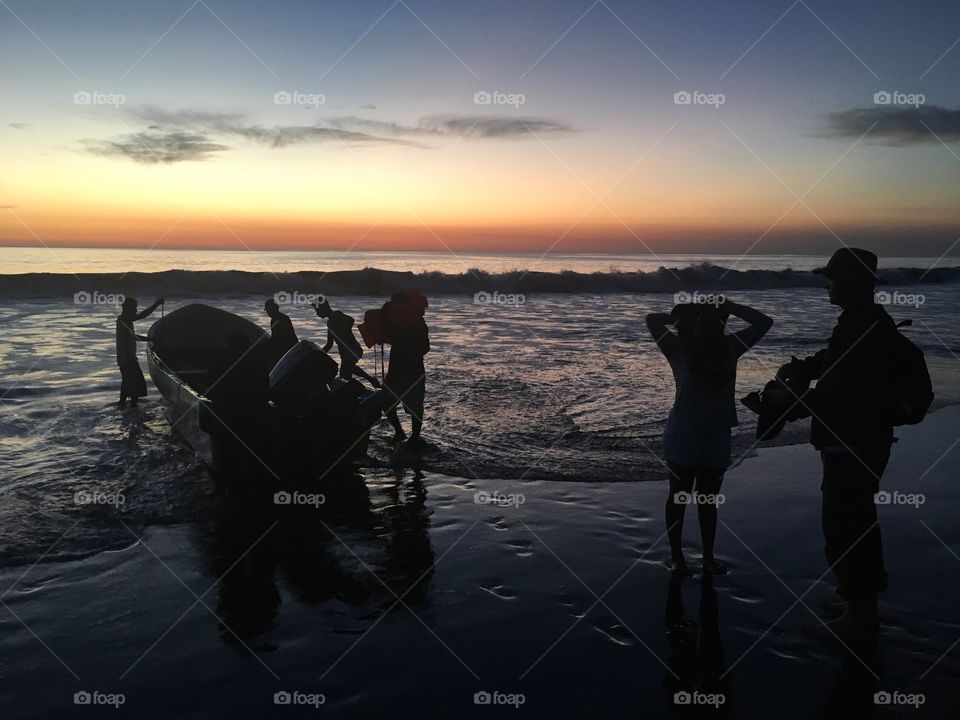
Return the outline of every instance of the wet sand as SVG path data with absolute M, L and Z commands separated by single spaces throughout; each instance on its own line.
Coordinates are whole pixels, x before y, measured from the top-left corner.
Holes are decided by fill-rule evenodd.
M 407 469 L 366 475 L 329 492 L 324 505 L 282 511 L 220 501 L 198 522 L 149 528 L 125 548 L 80 560 L 8 567 L 0 575 L 5 610 L 0 608 L 0 705 L 2 717 L 474 717 L 667 717 L 810 718 L 823 716 L 825 703 L 845 687 L 834 674 L 844 666 L 862 676 L 868 671 L 831 641 L 806 632 L 829 615 L 833 591 L 821 549 L 817 458 L 811 447 L 766 448 L 727 474 L 717 550 L 732 572 L 704 585 L 700 579 L 695 516 L 688 512 L 686 537 L 695 577 L 670 590 L 662 516 L 664 483 L 595 483 L 470 481 Z M 864 711 L 847 717 L 947 717 L 960 699 L 960 618 L 960 531 L 956 479 L 960 463 L 960 407 L 938 410 L 920 426 L 902 429 L 882 486 L 889 491 L 925 494 L 924 505 L 885 505 L 880 512 L 891 589 L 883 596 L 880 664 L 870 690 L 924 694 L 923 706 L 876 707 L 871 692 Z M 674 693 L 699 689 L 722 693 L 719 709 L 677 706 Z M 76 707 L 74 692 L 109 693 L 123 693 L 123 706 Z M 522 703 L 518 708 L 475 705 L 475 693 L 487 691 L 499 701 Z M 514 496 L 512 505 L 477 504 L 480 491 Z M 291 692 L 294 702 L 325 702 L 320 706 L 275 706 L 274 693 Z

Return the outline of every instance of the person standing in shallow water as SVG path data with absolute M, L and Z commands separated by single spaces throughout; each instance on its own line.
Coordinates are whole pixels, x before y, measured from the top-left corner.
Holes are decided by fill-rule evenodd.
M 653 313 L 646 316 L 647 327 L 670 365 L 676 384 L 675 400 L 668 417 L 663 440 L 663 450 L 669 474 L 669 494 L 666 502 L 665 515 L 671 551 L 670 570 L 680 576 L 690 574 L 682 552 L 682 528 L 686 505 L 693 501 L 697 505 L 703 551 L 704 572 L 723 574 L 728 569 L 714 557 L 714 548 L 717 520 L 717 499 L 725 472 L 731 460 L 731 427 L 738 425 L 735 398 L 736 369 L 738 360 L 770 330 L 774 320 L 758 310 L 726 300 L 714 304 L 677 304 L 670 313 Z M 730 314 L 749 323 L 747 328 L 731 334 L 725 332 Z
M 281 312 L 277 302 L 272 298 L 265 301 L 264 310 L 271 322 L 271 331 L 268 343 L 268 360 L 271 368 L 283 357 L 285 353 L 298 343 L 298 339 L 289 316 Z
M 116 318 L 116 356 L 121 375 L 121 384 L 119 406 L 125 406 L 129 397 L 132 406 L 137 406 L 139 398 L 147 396 L 145 379 L 138 361 L 136 344 L 138 340 L 144 341 L 148 338 L 136 334 L 133 323 L 149 316 L 164 302 L 164 298 L 159 298 L 143 312 L 137 313 L 138 306 L 136 298 L 128 297 L 123 302 L 120 315 Z
M 411 417 L 412 429 L 409 444 L 421 444 L 425 394 L 425 374 L 424 355 L 430 351 L 429 330 L 423 318 L 428 305 L 427 299 L 417 291 L 396 293 L 384 307 L 388 338 L 391 345 L 388 369 L 383 384 L 389 398 L 386 415 L 394 431 L 393 442 L 401 442 L 407 438 L 398 416 L 397 409 L 401 404 Z

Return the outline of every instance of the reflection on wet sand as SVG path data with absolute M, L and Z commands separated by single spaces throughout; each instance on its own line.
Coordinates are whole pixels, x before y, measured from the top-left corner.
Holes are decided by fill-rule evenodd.
M 303 604 L 319 606 L 336 600 L 355 610 L 329 628 L 335 632 L 361 632 L 383 613 L 406 606 L 414 610 L 428 605 L 434 557 L 429 537 L 429 512 L 426 505 L 427 493 L 420 473 L 397 470 L 394 476 L 377 481 L 354 472 L 324 486 L 323 502 L 316 505 L 276 505 L 248 495 L 227 494 L 217 505 L 205 530 L 204 544 L 214 575 L 219 578 L 219 598 L 215 610 L 221 621 L 221 636 L 225 643 L 240 645 L 253 652 L 274 650 L 267 637 L 273 626 L 281 607 L 280 582 Z

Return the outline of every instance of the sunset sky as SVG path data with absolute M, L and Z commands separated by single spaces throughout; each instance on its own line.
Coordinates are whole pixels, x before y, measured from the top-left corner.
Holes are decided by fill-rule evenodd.
M 960 3 L 889 0 L 640 3 L 623 0 L 514 0 L 468 3 L 433 0 L 238 2 L 199 0 L 65 2 L 4 0 L 0 7 L 0 244 L 178 247 L 565 251 L 714 251 L 813 252 L 869 237 L 902 254 L 940 255 L 960 235 Z M 687 105 L 674 98 L 685 91 L 695 100 Z

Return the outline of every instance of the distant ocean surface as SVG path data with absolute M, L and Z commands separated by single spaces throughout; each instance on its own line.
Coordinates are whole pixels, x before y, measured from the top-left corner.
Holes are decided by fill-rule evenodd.
M 179 250 L 138 248 L 130 249 L 0 247 L 0 275 L 31 273 L 75 274 L 98 273 L 159 272 L 169 270 L 211 271 L 216 270 L 280 273 L 311 271 L 331 272 L 376 268 L 380 270 L 417 273 L 438 272 L 449 274 L 465 273 L 473 269 L 496 274 L 516 271 L 597 273 L 622 272 L 655 272 L 661 267 L 682 268 L 705 263 L 741 270 L 811 270 L 824 264 L 826 258 L 815 255 L 775 255 L 633 254 L 493 253 L 353 251 L 263 251 Z M 916 268 L 927 270 L 936 267 L 960 267 L 960 258 L 891 257 L 882 259 L 882 266 L 888 268 Z
M 4 334 L 0 357 L 0 563 L 33 561 L 70 527 L 69 539 L 52 549 L 50 557 L 78 555 L 130 540 L 111 513 L 76 506 L 73 493 L 91 488 L 125 495 L 124 518 L 133 527 L 189 521 L 211 501 L 211 482 L 204 469 L 169 426 L 163 399 L 148 380 L 150 396 L 137 410 L 116 408 L 119 379 L 114 352 L 115 305 L 90 300 L 75 302 L 75 293 L 137 293 L 143 307 L 162 292 L 168 313 L 192 301 L 216 305 L 266 326 L 263 299 L 278 291 L 330 293 L 335 306 L 360 319 L 366 309 L 378 307 L 392 290 L 415 284 L 428 293 L 432 351 L 427 357 L 426 438 L 438 448 L 423 460 L 424 469 L 450 476 L 497 479 L 509 488 L 531 479 L 579 483 L 638 482 L 663 479 L 659 437 L 674 394 L 672 373 L 643 325 L 645 313 L 670 310 L 677 290 L 721 288 L 731 299 L 758 307 L 776 320 L 772 331 L 739 365 L 737 395 L 760 388 L 791 355 L 806 356 L 825 344 L 838 313 L 828 302 L 820 277 L 808 272 L 826 261 L 819 257 L 747 256 L 734 271 L 736 257 L 549 256 L 529 275 L 535 256 L 372 253 L 278 253 L 4 249 L 0 249 L 0 319 Z M 927 352 L 939 405 L 959 402 L 960 269 L 934 259 L 884 258 L 893 318 L 914 321 L 906 332 Z M 301 339 L 323 340 L 326 331 L 307 303 L 294 300 L 285 306 Z M 754 447 L 754 417 L 740 406 L 734 457 L 748 455 Z M 391 467 L 387 425 L 375 430 L 370 463 L 377 468 Z M 523 289 L 523 302 L 476 302 L 475 291 L 508 292 L 515 286 Z M 804 441 L 804 427 L 798 426 L 781 441 Z M 144 335 L 160 312 L 136 325 Z M 372 349 L 361 363 L 374 372 Z

